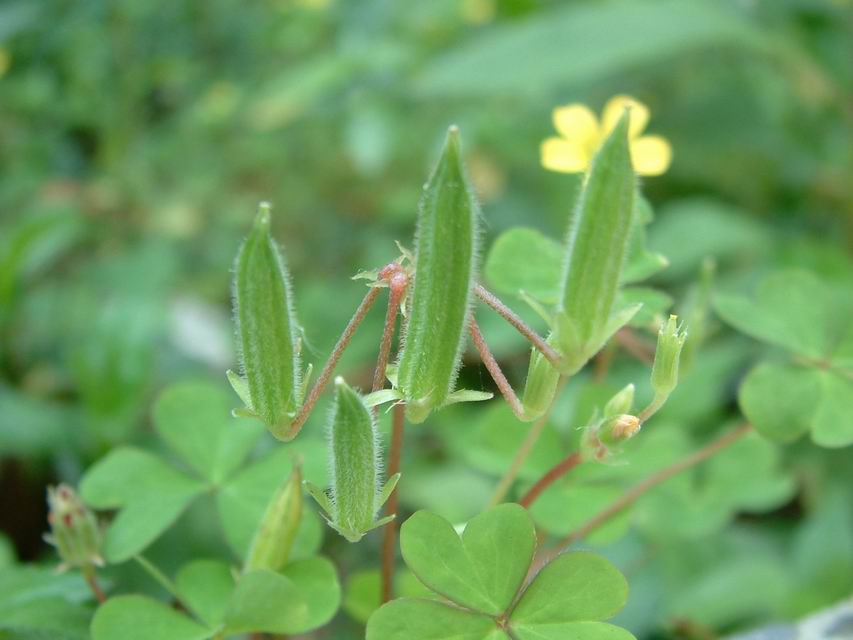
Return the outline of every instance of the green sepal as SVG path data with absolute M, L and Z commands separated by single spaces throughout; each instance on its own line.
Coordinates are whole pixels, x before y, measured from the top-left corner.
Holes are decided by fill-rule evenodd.
M 415 256 L 415 273 L 404 345 L 398 364 L 398 384 L 405 397 L 407 417 L 413 423 L 422 422 L 433 411 L 443 406 L 453 391 L 464 345 L 471 305 L 477 249 L 477 223 L 479 208 L 466 177 L 460 153 L 458 128 L 450 127 L 441 157 L 425 187 L 419 212 Z

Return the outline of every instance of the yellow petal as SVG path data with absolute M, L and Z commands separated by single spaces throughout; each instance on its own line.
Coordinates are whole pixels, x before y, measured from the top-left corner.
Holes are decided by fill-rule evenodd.
M 588 149 L 593 150 L 597 144 L 599 136 L 599 127 L 597 117 L 588 107 L 582 104 L 576 103 L 554 109 L 552 116 L 554 125 L 557 131 L 568 140 L 575 141 Z
M 540 148 L 542 166 L 549 170 L 566 173 L 576 173 L 584 171 L 589 163 L 590 155 L 586 148 L 576 142 L 566 140 L 562 138 L 552 137 L 543 141 Z
M 663 174 L 669 168 L 672 158 L 672 148 L 669 142 L 663 137 L 650 135 L 641 137 L 631 142 L 632 161 L 635 172 L 640 175 L 655 176 Z
M 609 134 L 614 128 L 625 109 L 630 107 L 630 122 L 629 137 L 633 139 L 637 137 L 645 128 L 649 119 L 649 109 L 642 103 L 629 96 L 619 95 L 610 99 L 605 106 L 602 114 L 603 131 L 604 135 Z

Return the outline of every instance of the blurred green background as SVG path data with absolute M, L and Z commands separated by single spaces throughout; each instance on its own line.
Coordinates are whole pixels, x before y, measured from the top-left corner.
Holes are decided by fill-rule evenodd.
M 751 282 L 775 267 L 800 265 L 835 283 L 851 283 L 853 231 L 853 4 L 846 0 L 537 2 L 533 0 L 434 0 L 423 2 L 316 0 L 188 1 L 164 0 L 8 0 L 0 6 L 0 522 L 8 543 L 4 563 L 51 558 L 44 543 L 44 486 L 60 479 L 74 482 L 88 465 L 118 442 L 150 440 L 149 406 L 167 383 L 190 376 L 220 377 L 234 363 L 229 294 L 231 261 L 261 199 L 274 203 L 276 235 L 286 247 L 310 360 L 321 363 L 364 291 L 349 275 L 378 266 L 397 256 L 394 239 L 410 246 L 420 190 L 448 124 L 460 125 L 468 165 L 484 209 L 486 247 L 509 226 L 526 225 L 560 237 L 578 178 L 546 172 L 539 164 L 538 143 L 552 133 L 551 110 L 562 103 L 585 102 L 596 111 L 615 93 L 633 94 L 653 111 L 648 131 L 668 137 L 675 151 L 669 173 L 644 181 L 643 190 L 657 211 L 649 242 L 673 263 L 654 282 L 679 299 L 706 255 L 718 259 L 722 286 Z M 469 501 L 452 512 L 459 518 L 477 508 L 496 476 L 458 460 L 440 428 L 417 443 L 433 466 L 409 487 L 408 507 L 435 506 L 458 481 Z M 735 385 L 751 357 L 750 342 L 726 342 L 733 355 L 716 369 L 708 423 L 733 415 Z M 787 507 L 792 522 L 802 521 L 802 496 L 824 479 L 846 466 L 844 455 L 799 444 L 801 490 Z M 342 371 L 361 385 L 368 381 L 383 312 L 374 312 L 342 364 Z M 497 322 L 483 320 L 498 354 L 519 381 L 525 369 L 525 345 Z M 756 609 L 704 621 L 714 627 L 811 609 L 761 602 Z M 634 612 L 634 628 L 651 637 L 668 619 Z M 436 420 L 454 432 L 470 423 L 462 409 Z M 850 583 L 834 590 L 814 597 L 815 607 L 839 596 Z M 488 387 L 487 376 L 473 368 L 474 388 Z M 322 415 L 305 429 L 321 432 Z M 731 542 L 743 552 L 754 540 Z

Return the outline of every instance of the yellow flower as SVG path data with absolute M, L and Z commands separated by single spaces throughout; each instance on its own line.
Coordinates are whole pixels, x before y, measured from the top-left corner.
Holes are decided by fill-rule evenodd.
M 554 109 L 552 119 L 560 137 L 549 137 L 541 143 L 541 165 L 552 171 L 567 173 L 583 172 L 588 168 L 597 149 L 614 127 L 625 108 L 630 108 L 630 146 L 633 164 L 636 174 L 650 176 L 661 175 L 668 169 L 672 158 L 672 147 L 662 136 L 648 135 L 641 136 L 649 120 L 649 111 L 647 107 L 631 97 L 619 95 L 610 99 L 603 110 L 601 120 L 585 105 L 576 103 Z

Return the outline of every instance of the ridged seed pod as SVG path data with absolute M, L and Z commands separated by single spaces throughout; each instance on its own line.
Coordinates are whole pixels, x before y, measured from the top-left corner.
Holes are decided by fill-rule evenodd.
M 236 258 L 233 292 L 238 345 L 244 378 L 240 379 L 229 371 L 229 379 L 246 404 L 248 413 L 262 420 L 275 437 L 284 440 L 291 439 L 290 424 L 301 405 L 301 368 L 298 345 L 298 326 L 293 307 L 289 278 L 284 259 L 270 232 L 270 205 L 262 204 L 251 232 L 244 242 Z
M 264 515 L 255 534 L 246 559 L 244 570 L 265 569 L 276 572 L 283 569 L 288 559 L 301 522 L 303 506 L 301 468 L 296 465 L 290 475 L 276 492 L 268 504 Z
M 431 412 L 444 404 L 453 390 L 464 344 L 472 298 L 477 250 L 477 228 L 479 209 L 466 177 L 460 153 L 459 133 L 457 127 L 450 127 L 441 157 L 424 189 L 419 215 L 416 243 L 414 282 L 403 349 L 398 364 L 398 384 L 406 403 L 406 417 L 413 423 L 423 422 Z

